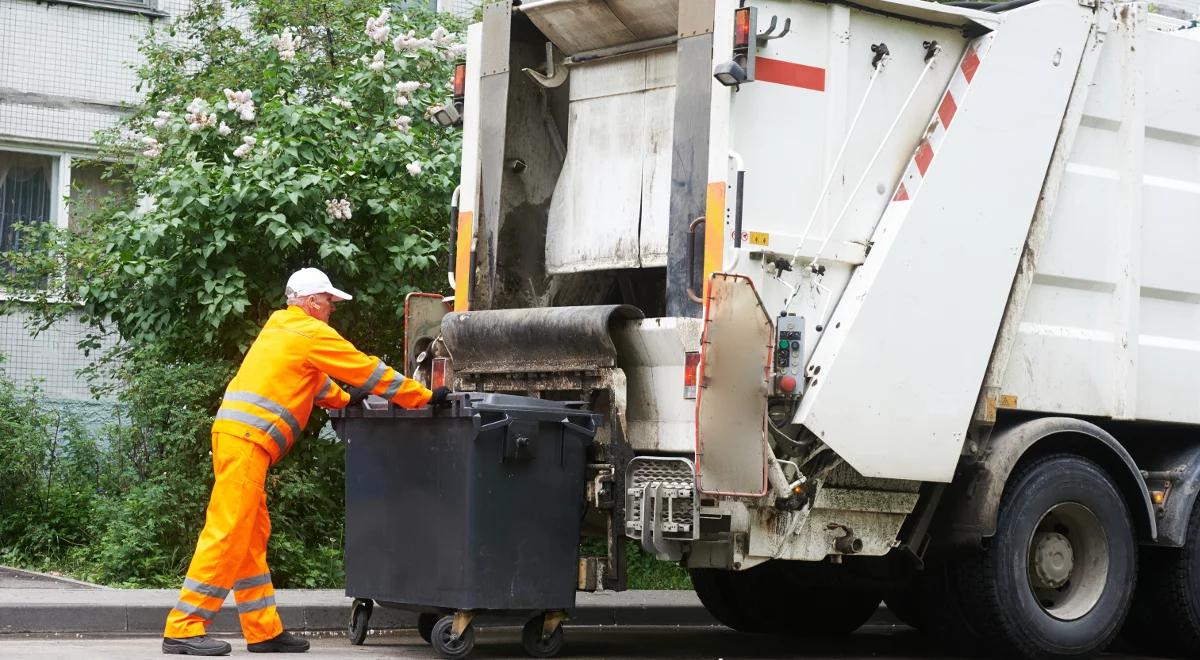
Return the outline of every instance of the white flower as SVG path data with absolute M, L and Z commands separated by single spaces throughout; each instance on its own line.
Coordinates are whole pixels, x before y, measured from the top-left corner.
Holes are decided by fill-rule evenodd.
M 431 40 L 435 42 L 439 45 L 446 45 L 454 40 L 454 36 L 443 27 L 439 25 L 435 29 L 430 36 Z
M 303 38 L 292 34 L 291 28 L 285 28 L 281 34 L 273 36 L 271 42 L 279 54 L 280 58 L 286 61 L 291 61 L 294 59 L 296 52 L 303 44 Z
M 453 61 L 463 58 L 466 54 L 467 50 L 467 46 L 463 44 L 452 44 L 448 46 L 445 54 L 446 60 Z
M 168 124 L 170 119 L 173 115 L 169 112 L 163 111 L 158 111 L 156 114 L 156 118 L 153 123 L 155 128 L 162 129 Z
M 258 140 L 253 136 L 245 136 L 241 139 L 245 145 L 252 147 L 256 145 Z
M 348 199 L 330 199 L 325 201 L 327 214 L 335 219 L 348 220 L 352 218 L 352 208 Z
M 407 34 L 398 35 L 392 42 L 393 46 L 396 51 L 401 52 L 415 48 L 414 44 L 414 31 L 410 30 Z
M 410 102 L 408 97 L 401 94 L 397 94 L 394 100 L 397 106 L 403 107 L 408 106 Z
M 385 67 L 385 52 L 382 50 L 376 52 L 374 56 L 368 65 L 369 68 L 373 71 L 382 71 Z
M 152 157 L 156 157 L 160 155 L 162 150 L 162 146 L 158 141 L 158 140 L 152 137 L 147 136 L 142 138 L 142 142 L 148 147 L 142 152 L 144 156 Z
M 231 134 L 232 130 L 226 123 L 222 121 L 219 125 L 217 131 L 219 135 L 223 136 L 227 136 Z
M 233 153 L 234 157 L 243 158 L 250 154 L 251 148 L 249 145 L 241 145 L 234 150 Z
M 334 105 L 341 107 L 345 109 L 349 109 L 353 107 L 351 102 L 340 98 L 336 96 L 332 96 L 329 101 Z
M 224 93 L 227 100 L 227 109 L 238 112 L 241 119 L 245 121 L 253 121 L 256 115 L 255 107 L 252 97 L 252 91 L 248 90 L 236 91 L 225 88 Z
M 390 17 L 390 9 L 384 8 L 379 16 L 368 18 L 364 32 L 374 43 L 379 44 L 386 42 L 390 32 L 390 28 L 387 24 Z
M 415 176 L 419 175 L 422 171 L 422 165 L 418 162 L 414 161 L 409 163 L 406 167 L 407 171 L 410 175 Z
M 133 209 L 133 214 L 135 217 L 144 215 L 153 212 L 157 207 L 157 202 L 156 198 L 145 193 L 142 193 L 134 210 Z
M 393 120 L 393 124 L 396 128 L 398 130 L 402 132 L 409 132 L 411 125 L 411 117 L 404 115 L 400 115 Z
M 397 93 L 409 94 L 421 88 L 421 83 L 418 81 L 401 81 L 396 84 L 395 88 Z

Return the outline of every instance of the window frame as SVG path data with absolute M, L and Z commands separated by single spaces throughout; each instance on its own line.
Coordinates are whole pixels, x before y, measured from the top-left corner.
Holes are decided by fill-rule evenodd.
M 100 10 L 141 15 L 153 20 L 169 17 L 169 13 L 159 8 L 159 0 L 148 0 L 144 3 L 136 2 L 136 0 L 33 0 L 38 4 L 43 4 L 49 6 L 59 5 L 84 7 Z

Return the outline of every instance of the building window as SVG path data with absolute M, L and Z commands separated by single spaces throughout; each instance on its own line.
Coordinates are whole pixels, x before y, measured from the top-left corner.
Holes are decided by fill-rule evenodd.
M 50 156 L 0 151 L 0 253 L 22 249 L 20 225 L 50 222 L 55 212 L 55 205 L 52 194 L 54 186 L 56 159 Z

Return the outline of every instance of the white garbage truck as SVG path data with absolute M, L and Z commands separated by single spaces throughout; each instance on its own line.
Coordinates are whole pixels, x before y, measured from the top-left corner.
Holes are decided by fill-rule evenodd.
M 1120 632 L 1194 656 L 1200 644 L 1200 32 L 1193 22 L 1158 15 L 1144 2 L 1061 0 L 937 4 L 911 0 L 514 0 L 485 4 L 440 122 L 463 125 L 463 172 L 452 204 L 451 297 L 414 295 L 406 308 L 408 365 L 424 378 L 455 387 L 585 401 L 606 419 L 589 462 L 587 531 L 608 541 L 606 554 L 580 559 L 580 589 L 625 588 L 625 539 L 688 569 L 702 602 L 720 622 L 738 630 L 798 636 L 853 632 L 884 602 L 898 617 L 932 634 L 1012 658 L 1078 658 L 1099 654 Z

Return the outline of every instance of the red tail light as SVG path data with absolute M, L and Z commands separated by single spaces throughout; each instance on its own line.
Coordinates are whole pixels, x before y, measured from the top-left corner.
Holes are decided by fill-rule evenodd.
M 751 37 L 752 20 L 750 7 L 745 7 L 735 10 L 735 17 L 734 48 L 737 49 L 748 47 Z
M 446 385 L 446 375 L 449 358 L 440 357 L 442 358 L 434 358 L 431 369 L 430 388 L 435 389 Z
M 461 100 L 465 98 L 466 71 L 466 67 L 465 63 L 460 63 L 455 66 L 453 76 L 453 95 L 456 100 Z
M 697 398 L 697 392 L 698 374 L 701 354 L 698 352 L 685 352 L 684 379 L 684 398 L 693 399 Z

